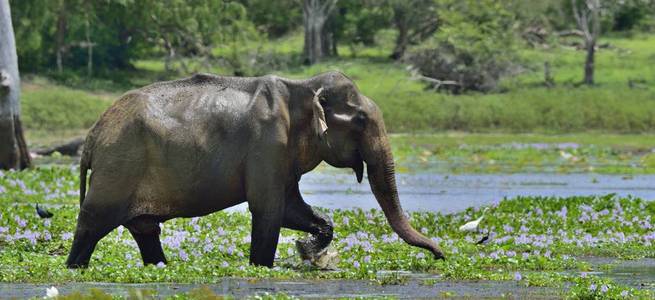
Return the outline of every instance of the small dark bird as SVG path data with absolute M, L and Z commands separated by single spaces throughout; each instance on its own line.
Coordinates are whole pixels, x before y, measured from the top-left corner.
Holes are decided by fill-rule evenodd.
M 484 244 L 488 241 L 489 237 L 489 234 L 487 234 L 481 238 L 477 243 L 476 241 L 476 245 L 479 245 Z
M 40 205 L 36 204 L 36 208 L 37 214 L 38 214 L 40 218 L 49 218 L 53 217 L 53 213 L 52 213 L 47 210 L 40 207 L 38 206 Z

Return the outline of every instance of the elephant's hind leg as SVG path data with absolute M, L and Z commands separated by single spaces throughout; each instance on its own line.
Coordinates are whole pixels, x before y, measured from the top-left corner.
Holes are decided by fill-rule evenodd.
M 161 232 L 158 221 L 151 217 L 147 216 L 143 216 L 130 220 L 126 225 L 126 226 L 137 243 L 143 260 L 144 265 L 151 264 L 156 264 L 160 262 L 167 263 L 161 244 L 159 236 Z
M 71 250 L 67 259 L 66 264 L 68 268 L 84 268 L 88 266 L 92 254 L 99 240 L 105 236 L 120 224 L 111 220 L 103 220 L 103 216 L 96 212 L 105 210 L 98 210 L 93 208 L 85 202 L 79 213 L 77 225 Z
M 331 242 L 333 238 L 333 224 L 325 215 L 320 212 L 315 210 L 309 205 L 305 203 L 296 185 L 287 192 L 287 196 L 283 223 L 283 227 L 295 230 L 306 232 L 312 235 L 297 242 L 301 257 L 304 259 L 310 259 L 328 246 Z

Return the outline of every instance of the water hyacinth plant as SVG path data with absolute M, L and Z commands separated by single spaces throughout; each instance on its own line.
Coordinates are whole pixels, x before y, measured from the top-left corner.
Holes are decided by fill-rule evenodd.
M 569 291 L 580 294 L 584 289 L 576 288 L 598 280 L 597 276 L 580 276 L 579 272 L 592 270 L 594 266 L 584 260 L 585 255 L 633 259 L 655 256 L 655 228 L 652 223 L 655 212 L 655 203 L 633 198 L 599 197 L 544 198 L 526 197 L 504 200 L 489 209 L 479 229 L 489 235 L 489 242 L 476 246 L 477 233 L 460 232 L 457 227 L 480 216 L 483 209 L 473 208 L 454 214 L 415 212 L 409 214 L 413 226 L 440 244 L 448 255 L 446 261 L 435 261 L 422 250 L 406 245 L 389 227 L 381 210 L 333 210 L 325 211 L 335 224 L 335 240 L 333 244 L 339 254 L 338 271 L 323 272 L 301 262 L 295 250 L 294 241 L 303 236 L 295 231 L 283 230 L 278 248 L 275 269 L 249 267 L 250 217 L 246 212 L 219 212 L 205 217 L 171 220 L 162 225 L 162 243 L 169 260 L 167 265 L 143 266 L 136 244 L 126 229 L 120 227 L 100 242 L 89 271 L 69 270 L 64 267 L 65 256 L 70 248 L 72 234 L 78 209 L 73 176 L 76 167 L 39 169 L 33 172 L 4 172 L 0 185 L 6 192 L 1 194 L 0 233 L 0 282 L 55 282 L 82 281 L 125 282 L 180 282 L 209 283 L 223 276 L 291 278 L 377 279 L 379 272 L 393 270 L 437 274 L 444 280 L 463 279 L 513 280 L 528 285 L 559 285 L 569 281 L 575 284 Z M 608 281 L 601 281 L 591 293 L 649 293 L 623 287 Z M 53 219 L 39 219 L 32 204 L 37 201 L 47 206 L 54 215 Z

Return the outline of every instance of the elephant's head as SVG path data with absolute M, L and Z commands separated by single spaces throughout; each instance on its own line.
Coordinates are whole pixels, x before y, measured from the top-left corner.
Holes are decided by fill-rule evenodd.
M 394 231 L 406 242 L 412 245 L 430 250 L 438 258 L 443 258 L 443 253 L 436 243 L 417 232 L 410 224 L 400 205 L 396 184 L 394 162 L 381 111 L 373 101 L 360 93 L 353 81 L 341 73 L 337 72 L 329 72 L 313 78 L 307 81 L 315 94 L 314 100 L 315 110 L 315 128 L 319 130 L 320 140 L 319 152 L 322 160 L 333 166 L 343 168 L 351 168 L 355 171 L 357 179 L 361 183 L 365 162 L 371 188 L 387 219 Z

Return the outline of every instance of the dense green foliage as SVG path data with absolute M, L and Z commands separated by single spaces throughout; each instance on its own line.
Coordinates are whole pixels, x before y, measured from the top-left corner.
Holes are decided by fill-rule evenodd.
M 47 1 L 35 0 L 11 0 L 12 14 L 21 69 L 31 71 L 54 70 L 57 66 L 57 57 L 59 52 L 63 68 L 82 69 L 88 65 L 88 44 L 93 44 L 92 63 L 102 69 L 130 69 L 136 59 L 147 57 L 187 58 L 201 57 L 213 60 L 234 59 L 226 56 L 211 56 L 211 48 L 232 42 L 256 41 L 263 36 L 280 37 L 302 27 L 302 1 L 219 0 L 163 1 L 108 0 L 104 1 L 62 0 Z M 437 37 L 442 43 L 445 35 L 459 35 L 468 39 L 489 33 L 486 39 L 502 48 L 507 39 L 496 40 L 495 35 L 513 35 L 534 24 L 560 30 L 573 28 L 569 1 L 491 1 L 416 0 L 412 1 L 378 0 L 357 1 L 342 0 L 328 21 L 327 27 L 336 43 L 353 49 L 361 45 L 372 46 L 377 31 L 392 27 L 404 35 L 396 40 L 396 46 L 420 43 L 436 31 Z M 648 0 L 604 1 L 604 29 L 622 31 L 636 29 L 647 30 L 652 24 L 655 2 Z M 446 24 L 443 31 L 438 29 L 440 24 Z M 449 41 L 460 47 L 457 41 Z M 508 23 L 498 27 L 499 22 Z
M 66 0 L 48 1 L 11 1 L 16 37 L 20 69 L 32 71 L 51 70 L 56 66 L 56 55 L 60 52 L 63 66 L 74 69 L 87 66 L 89 60 L 86 43 L 94 43 L 92 61 L 103 70 L 112 69 L 130 69 L 132 60 L 146 56 L 165 56 L 169 59 L 206 55 L 216 44 L 238 40 L 247 32 L 251 31 L 252 24 L 247 20 L 244 6 L 236 2 L 219 0 L 193 1 L 144 1 L 122 0 L 96 1 Z
M 199 71 L 221 74 L 260 75 L 271 73 L 297 78 L 306 78 L 327 70 L 340 70 L 355 80 L 362 92 L 377 102 L 384 112 L 387 129 L 392 132 L 429 132 L 449 130 L 479 132 L 535 132 L 560 133 L 593 130 L 623 133 L 652 132 L 655 128 L 655 92 L 653 88 L 655 48 L 653 35 L 636 31 L 645 28 L 649 18 L 629 17 L 639 25 L 620 25 L 633 30 L 627 33 L 606 33 L 601 37 L 596 57 L 596 87 L 579 87 L 585 52 L 572 49 L 571 39 L 556 39 L 551 32 L 571 27 L 568 1 L 475 1 L 417 0 L 408 2 L 391 0 L 340 1 L 329 27 L 338 39 L 338 57 L 313 66 L 301 66 L 302 33 L 297 30 L 302 22 L 302 9 L 297 1 L 174 1 L 170 2 L 121 0 L 76 2 L 72 0 L 47 1 L 26 0 L 11 2 L 16 31 L 20 64 L 24 71 L 35 71 L 37 84 L 24 87 L 23 114 L 27 130 L 86 130 L 109 103 L 93 99 L 115 100 L 125 91 L 157 81 L 178 78 Z M 442 70 L 456 77 L 466 75 L 490 93 L 465 92 L 461 95 L 434 92 L 426 82 L 418 80 L 405 63 L 397 63 L 387 57 L 397 49 L 399 26 L 408 27 L 410 54 L 426 50 L 433 54 L 423 66 L 447 66 Z M 634 1 L 606 9 L 605 17 L 630 14 L 628 7 L 640 7 L 640 14 L 651 16 L 652 1 Z M 56 72 L 58 17 L 62 9 L 68 23 L 63 40 L 63 72 Z M 544 25 L 549 35 L 537 44 L 523 42 L 524 30 Z M 78 47 L 80 41 L 85 41 L 88 27 L 94 44 L 92 77 L 87 77 L 87 49 Z M 550 63 L 551 88 L 545 85 L 544 63 Z M 287 14 L 269 13 L 280 10 L 288 11 L 289 18 L 280 18 Z M 438 79 L 453 79 L 449 74 L 443 77 L 424 72 Z M 436 25 L 435 32 L 419 29 Z M 81 110 L 67 112 L 71 106 Z

